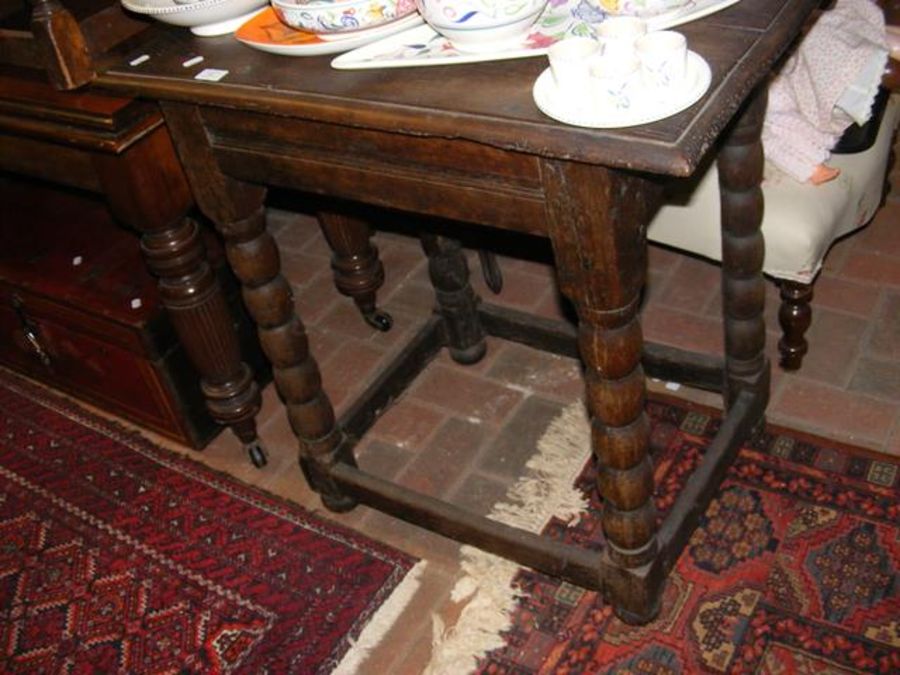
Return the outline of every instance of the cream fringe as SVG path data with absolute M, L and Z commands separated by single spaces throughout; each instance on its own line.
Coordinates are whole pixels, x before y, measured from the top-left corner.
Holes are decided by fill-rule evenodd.
M 420 561 L 408 572 L 401 583 L 396 587 L 387 600 L 374 614 L 361 633 L 336 668 L 332 671 L 332 675 L 350 675 L 358 672 L 359 668 L 372 651 L 379 643 L 387 632 L 394 624 L 398 617 L 407 606 L 420 586 L 421 577 L 427 564 L 425 561 Z
M 519 565 L 469 546 L 461 548 L 461 566 L 464 576 L 459 579 L 451 595 L 453 602 L 468 601 L 455 625 L 447 629 L 438 615 L 433 615 L 433 643 L 431 660 L 424 675 L 459 675 L 470 672 L 477 666 L 477 659 L 504 645 L 502 633 L 511 627 L 511 612 L 515 607 L 519 592 L 511 586 Z M 552 516 L 570 520 L 573 525 L 588 506 L 587 499 L 573 486 L 588 457 L 590 449 L 590 429 L 583 403 L 579 402 L 567 407 L 550 425 L 537 444 L 537 452 L 526 464 L 527 472 L 507 493 L 504 502 L 495 505 L 488 518 L 533 532 L 540 532 Z

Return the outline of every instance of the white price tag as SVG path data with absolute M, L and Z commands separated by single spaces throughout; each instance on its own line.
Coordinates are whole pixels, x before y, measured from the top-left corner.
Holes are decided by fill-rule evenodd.
M 197 74 L 194 79 L 208 81 L 218 81 L 224 78 L 228 74 L 228 70 L 215 69 L 211 68 L 206 68 Z

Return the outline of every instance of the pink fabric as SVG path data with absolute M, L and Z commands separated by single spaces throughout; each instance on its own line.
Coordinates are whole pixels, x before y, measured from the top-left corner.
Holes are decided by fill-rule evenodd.
M 796 50 L 770 84 L 768 105 L 762 136 L 766 158 L 773 164 L 801 182 L 809 179 L 815 167 L 825 161 L 842 133 L 855 120 L 835 105 L 850 88 L 859 88 L 867 98 L 865 117 L 868 116 L 887 56 L 883 11 L 870 0 L 838 0 L 833 9 L 823 13 L 797 46 Z

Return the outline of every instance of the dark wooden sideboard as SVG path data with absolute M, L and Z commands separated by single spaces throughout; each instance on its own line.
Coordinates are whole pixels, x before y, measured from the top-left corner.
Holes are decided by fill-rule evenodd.
M 796 35 L 818 0 L 744 0 L 731 8 L 682 27 L 692 48 L 711 64 L 713 85 L 700 101 L 685 111 L 655 123 L 627 129 L 599 130 L 569 127 L 543 116 L 532 101 L 532 84 L 546 66 L 544 58 L 394 70 L 334 71 L 328 57 L 293 59 L 256 52 L 228 37 L 204 39 L 162 25 L 110 54 L 98 67 L 98 87 L 159 101 L 199 206 L 224 234 L 230 263 L 239 279 L 299 443 L 301 467 L 328 507 L 346 510 L 359 501 L 436 531 L 603 592 L 625 621 L 644 622 L 656 615 L 662 584 L 741 442 L 761 423 L 767 402 L 769 366 L 764 354 L 761 214 L 762 149 L 759 141 L 765 97 L 754 93 Z M 561 544 L 472 515 L 456 507 L 377 478 L 356 465 L 352 446 L 382 410 L 442 346 L 460 363 L 479 359 L 487 333 L 582 357 L 586 373 L 586 400 L 592 419 L 592 445 L 599 462 L 597 486 L 604 503 L 605 548 L 599 553 Z M 421 233 L 439 306 L 430 322 L 338 422 L 324 391 L 286 280 L 279 274 L 277 245 L 266 230 L 264 202 L 268 184 L 333 198 L 336 205 L 363 203 L 550 237 L 556 259 L 560 288 L 573 302 L 580 320 L 578 330 L 491 307 L 475 298 L 452 226 L 437 234 L 423 221 Z M 646 272 L 646 226 L 660 199 L 662 177 L 688 176 L 708 151 L 717 152 L 723 201 L 723 277 L 726 359 L 662 349 L 643 343 L 637 307 Z M 659 523 L 653 503 L 653 474 L 648 452 L 649 426 L 644 412 L 645 372 L 723 390 L 727 416 L 705 459 L 665 520 Z M 226 72 L 217 82 L 194 79 L 205 67 Z
M 173 330 L 172 323 L 141 255 L 140 226 L 153 231 L 153 221 L 185 228 L 192 201 L 158 109 L 148 101 L 54 90 L 39 71 L 0 65 L 0 165 L 3 201 L 0 234 L 5 247 L 0 258 L 2 333 L 0 337 L 0 362 L 195 448 L 201 448 L 220 428 L 206 410 L 198 376 Z M 247 320 L 235 292 L 222 315 L 231 336 L 244 335 L 242 350 L 262 374 L 266 373 L 256 340 L 248 339 Z M 219 287 L 230 275 L 213 276 L 211 264 L 204 274 Z M 193 243 L 203 256 L 202 231 L 193 227 Z M 149 201 L 157 202 L 155 211 L 146 207 Z
M 141 245 L 147 265 L 159 279 L 158 295 L 189 359 L 199 372 L 208 410 L 219 423 L 230 425 L 258 463 L 265 460 L 254 429 L 260 398 L 251 369 L 242 363 L 234 317 L 241 315 L 239 304 L 229 307 L 204 253 L 200 228 L 192 218 L 193 200 L 157 106 L 151 102 L 93 92 L 84 88 L 94 77 L 94 59 L 110 47 L 145 30 L 152 23 L 129 17 L 116 0 L 73 0 L 64 7 L 56 0 L 13 0 L 0 7 L 0 167 L 8 173 L 102 195 L 111 217 L 142 236 Z M 162 430 L 196 447 L 210 434 L 198 432 L 198 425 L 212 428 L 208 420 L 181 407 L 186 393 L 195 387 L 195 372 L 175 377 L 180 384 L 173 389 L 171 376 L 146 385 L 159 391 L 170 418 Z M 45 367 L 30 370 L 47 382 L 73 391 L 81 387 Z M 159 411 L 142 411 L 131 405 L 113 409 L 140 422 L 159 421 Z M 95 402 L 114 399 L 100 382 L 82 392 Z M 4 227 L 24 227 L 29 214 L 6 215 Z M 253 340 L 246 357 L 258 361 L 259 349 Z M 11 278 L 12 285 L 27 285 L 27 279 Z M 151 359 L 152 349 L 136 358 Z M 127 311 L 121 318 L 128 324 Z

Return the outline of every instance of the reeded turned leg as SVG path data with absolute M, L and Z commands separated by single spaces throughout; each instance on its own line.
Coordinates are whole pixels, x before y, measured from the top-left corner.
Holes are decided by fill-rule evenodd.
M 215 420 L 230 427 L 242 442 L 256 467 L 265 465 L 265 453 L 257 438 L 255 417 L 260 407 L 260 394 L 250 369 L 241 359 L 239 343 L 232 316 L 217 279 L 207 260 L 197 223 L 185 215 L 193 205 L 191 194 L 165 128 L 160 127 L 121 155 L 96 155 L 94 162 L 112 212 L 121 220 L 142 233 L 142 250 L 149 269 L 157 277 L 161 301 L 191 362 L 198 370 L 208 409 Z
M 656 511 L 652 500 L 654 471 L 648 454 L 649 424 L 645 411 L 645 377 L 640 363 L 643 339 L 638 318 L 640 295 L 646 275 L 646 224 L 660 192 L 657 186 L 639 177 L 564 162 L 546 162 L 545 169 L 551 236 L 561 291 L 574 303 L 579 319 L 579 349 L 585 368 L 587 405 L 592 425 L 592 449 L 598 461 L 597 489 L 603 500 L 602 524 L 606 540 L 606 553 L 613 565 L 635 573 L 616 576 L 604 591 L 619 617 L 631 623 L 646 623 L 658 613 L 662 579 L 649 565 L 658 553 Z
M 722 279 L 726 361 L 725 404 L 728 409 L 741 390 L 747 388 L 758 392 L 763 409 L 768 396 L 769 384 L 769 365 L 765 355 L 765 326 L 763 314 L 765 302 L 765 282 L 762 274 L 765 246 L 761 229 L 764 201 L 761 185 L 764 163 L 763 150 L 760 137 L 766 104 L 766 92 L 763 87 L 746 105 L 728 133 L 717 157 L 721 203 L 722 243 Z
M 393 320 L 389 313 L 376 308 L 376 292 L 384 283 L 384 268 L 378 257 L 378 249 L 370 243 L 371 229 L 367 221 L 347 214 L 334 212 L 319 212 L 318 217 L 320 226 L 333 252 L 332 262 L 335 284 L 339 292 L 352 298 L 368 324 L 381 331 L 388 331 L 393 326 Z
M 435 291 L 439 314 L 443 317 L 449 353 L 454 360 L 463 364 L 471 364 L 480 360 L 486 352 L 485 333 L 477 315 L 478 297 L 470 285 L 468 264 L 458 241 L 430 233 L 422 233 L 421 240 L 423 249 L 428 257 L 430 280 Z
M 162 301 L 191 360 L 201 374 L 201 388 L 206 398 L 207 406 L 214 419 L 229 426 L 242 443 L 254 466 L 261 467 L 266 464 L 266 455 L 257 437 L 255 417 L 260 407 L 260 392 L 249 367 L 242 360 L 231 314 L 215 276 L 206 260 L 198 225 L 193 219 L 185 218 L 175 227 L 144 234 L 141 245 L 148 267 L 159 279 L 158 285 Z
M 808 350 L 808 344 L 805 338 L 805 334 L 811 323 L 812 315 L 811 303 L 813 296 L 813 285 L 793 281 L 783 280 L 779 283 L 781 302 L 779 310 L 779 321 L 783 334 L 778 344 L 781 366 L 786 370 L 796 370 L 800 368 L 804 356 Z

